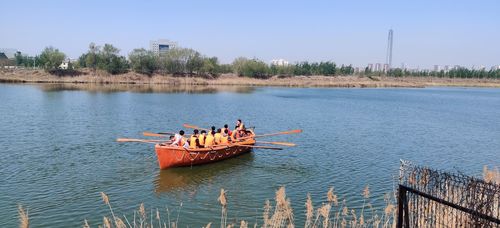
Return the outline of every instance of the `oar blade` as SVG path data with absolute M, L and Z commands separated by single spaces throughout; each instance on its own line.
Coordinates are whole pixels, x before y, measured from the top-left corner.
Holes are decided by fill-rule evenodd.
M 199 127 L 194 125 L 187 124 L 183 124 L 183 127 L 193 129 L 199 129 Z
M 257 143 L 266 144 L 279 145 L 292 147 L 297 145 L 296 144 L 287 142 L 271 142 L 261 141 L 257 141 Z
M 166 135 L 156 133 L 148 132 L 143 132 L 144 137 L 145 136 L 154 137 L 166 137 Z
M 134 142 L 135 140 L 130 139 L 126 138 L 119 138 L 115 141 L 120 142 Z

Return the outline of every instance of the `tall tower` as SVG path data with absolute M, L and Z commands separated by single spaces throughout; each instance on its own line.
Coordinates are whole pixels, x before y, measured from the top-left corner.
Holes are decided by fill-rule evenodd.
M 388 64 L 389 70 L 392 66 L 392 58 L 393 40 L 393 31 L 394 30 L 390 29 L 388 35 L 387 52 L 386 60 L 386 64 Z

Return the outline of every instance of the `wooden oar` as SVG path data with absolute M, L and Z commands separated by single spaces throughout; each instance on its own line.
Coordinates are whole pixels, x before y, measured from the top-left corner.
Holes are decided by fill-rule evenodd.
M 171 141 L 159 140 L 152 140 L 140 139 L 124 138 L 119 138 L 115 141 L 120 142 L 137 142 L 148 143 L 152 143 L 156 144 L 162 142 L 169 142 Z
M 266 137 L 271 136 L 280 135 L 291 134 L 295 134 L 300 133 L 303 131 L 300 129 L 296 129 L 294 130 L 286 131 L 282 132 L 272 133 L 259 135 L 255 135 L 254 138 Z
M 144 137 L 145 136 L 160 137 L 167 137 L 167 135 L 165 134 L 156 133 L 148 132 L 143 132 Z
M 183 125 L 185 128 L 196 129 L 209 131 L 209 129 L 203 128 L 198 127 L 198 126 L 187 124 L 183 124 Z
M 277 150 L 281 150 L 284 148 L 274 147 L 262 146 L 250 145 L 236 144 L 236 146 L 245 147 L 257 148 L 262 149 L 268 149 Z
M 287 142 L 270 142 L 262 141 L 257 141 L 256 143 L 268 144 L 279 145 L 288 146 L 292 147 L 297 145 L 296 144 Z
M 243 140 L 251 138 L 256 138 L 272 136 L 278 135 L 293 134 L 301 133 L 303 131 L 300 129 L 297 129 L 288 131 L 273 133 L 258 135 L 242 137 L 243 138 L 237 138 L 237 140 Z

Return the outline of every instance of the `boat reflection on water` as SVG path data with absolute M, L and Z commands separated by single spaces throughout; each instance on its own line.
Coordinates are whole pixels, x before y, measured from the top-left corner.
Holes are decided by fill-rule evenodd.
M 159 84 L 112 84 L 74 83 L 66 83 L 64 84 L 59 83 L 55 84 L 43 84 L 38 87 L 47 92 L 55 91 L 77 91 L 81 90 L 84 91 L 106 93 L 123 92 L 146 93 L 183 93 L 196 94 L 225 92 L 242 93 L 251 93 L 255 91 L 255 87 L 245 86 L 234 86 L 212 85 L 181 85 Z
M 201 185 L 210 185 L 215 179 L 222 178 L 226 178 L 227 175 L 231 175 L 240 172 L 246 172 L 248 167 L 254 160 L 254 153 L 246 153 L 220 162 L 197 166 L 189 167 L 183 167 L 166 169 L 162 170 L 160 168 L 154 181 L 155 189 L 155 193 L 158 194 L 181 190 L 180 191 L 192 190 L 194 191 Z

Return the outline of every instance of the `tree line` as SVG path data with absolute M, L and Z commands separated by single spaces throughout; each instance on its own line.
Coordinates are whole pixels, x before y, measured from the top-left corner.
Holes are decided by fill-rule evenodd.
M 429 71 L 425 70 L 417 71 L 412 71 L 396 68 L 391 69 L 386 72 L 373 72 L 368 68 L 357 73 L 351 65 L 337 65 L 332 61 L 318 62 L 298 62 L 293 64 L 281 65 L 268 64 L 261 60 L 253 58 L 238 57 L 230 64 L 221 64 L 216 57 L 208 57 L 193 49 L 177 47 L 160 54 L 156 54 L 143 48 L 135 49 L 128 54 L 128 58 L 119 54 L 120 50 L 111 44 L 105 44 L 101 46 L 91 43 L 86 53 L 82 54 L 77 61 L 68 64 L 68 69 L 60 69 L 60 65 L 67 58 L 64 53 L 53 47 L 46 47 L 39 56 L 28 56 L 18 53 L 15 57 L 16 65 L 26 67 L 40 67 L 51 73 L 59 73 L 63 71 L 74 71 L 85 67 L 95 72 L 99 70 L 114 75 L 126 73 L 130 71 L 150 76 L 154 74 L 181 76 L 195 76 L 213 78 L 224 73 L 234 73 L 239 76 L 265 79 L 274 76 L 284 76 L 282 77 L 321 75 L 327 76 L 346 75 L 377 76 L 406 77 L 404 76 L 423 77 L 473 78 L 500 78 L 500 70 L 478 70 L 463 68 L 459 68 L 446 71 Z
M 500 79 L 500 69 L 492 69 L 488 70 L 482 69 L 470 69 L 463 67 L 458 67 L 460 68 L 455 68 L 447 71 L 443 70 L 437 71 L 431 71 L 425 70 L 411 71 L 404 69 L 397 68 L 395 69 L 390 69 L 386 74 L 387 76 L 398 77 L 406 77 L 410 76 L 415 77 L 428 77 L 451 78 L 474 78 L 481 79 L 485 78 L 496 79 Z

